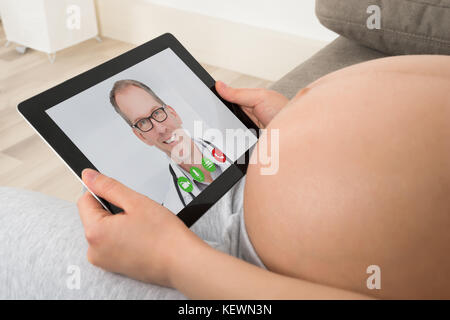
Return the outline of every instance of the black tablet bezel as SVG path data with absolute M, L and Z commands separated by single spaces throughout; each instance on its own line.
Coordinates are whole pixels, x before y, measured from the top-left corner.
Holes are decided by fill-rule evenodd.
M 222 99 L 215 90 L 215 81 L 208 73 L 171 33 L 166 33 L 98 66 L 62 83 L 19 104 L 17 109 L 29 123 L 63 160 L 81 180 L 81 173 L 83 169 L 88 168 L 97 169 L 48 115 L 45 111 L 50 108 L 136 64 L 166 49 L 170 48 L 228 108 L 249 129 L 253 129 L 258 136 L 259 129 L 247 115 L 237 106 Z M 183 209 L 176 215 L 189 227 L 191 226 L 237 182 L 245 175 L 248 166 L 250 149 L 215 180 Z M 103 199 L 99 198 L 105 207 L 113 213 L 121 212 L 122 210 Z

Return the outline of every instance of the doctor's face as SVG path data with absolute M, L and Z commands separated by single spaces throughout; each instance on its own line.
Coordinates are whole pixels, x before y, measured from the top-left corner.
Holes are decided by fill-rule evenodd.
M 181 119 L 174 109 L 167 105 L 163 110 L 157 112 L 165 112 L 167 115 L 166 119 L 160 122 L 153 119 L 150 120 L 153 126 L 150 131 L 144 132 L 134 127 L 132 129 L 135 135 L 142 141 L 148 145 L 154 146 L 169 155 L 173 148 L 179 141 L 175 131 L 181 128 L 182 123 Z M 116 95 L 116 101 L 123 114 L 130 120 L 132 124 L 136 124 L 139 120 L 150 117 L 155 110 L 164 106 L 159 102 L 149 93 L 143 89 L 133 85 L 131 85 L 119 91 Z M 163 114 L 162 119 L 165 118 Z M 157 118 L 154 113 L 155 118 Z

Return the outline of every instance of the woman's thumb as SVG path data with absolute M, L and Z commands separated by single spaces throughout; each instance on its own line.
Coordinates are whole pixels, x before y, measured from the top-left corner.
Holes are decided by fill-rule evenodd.
M 112 178 L 102 174 L 92 169 L 84 169 L 82 173 L 82 180 L 91 191 L 98 196 L 125 210 L 131 207 L 132 203 L 137 199 L 138 193 Z

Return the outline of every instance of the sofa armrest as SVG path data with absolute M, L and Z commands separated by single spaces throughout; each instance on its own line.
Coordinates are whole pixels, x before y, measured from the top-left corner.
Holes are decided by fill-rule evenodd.
M 382 53 L 360 45 L 354 41 L 342 37 L 339 37 L 306 61 L 298 66 L 279 80 L 273 84 L 270 88 L 281 93 L 290 99 L 302 88 L 319 78 L 327 74 L 342 68 L 358 63 L 377 58 L 385 57 L 386 55 Z

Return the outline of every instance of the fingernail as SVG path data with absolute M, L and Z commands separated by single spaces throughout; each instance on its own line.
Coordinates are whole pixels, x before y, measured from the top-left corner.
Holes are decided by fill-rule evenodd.
M 82 179 L 88 184 L 92 184 L 95 180 L 99 173 L 96 171 L 92 169 L 87 168 L 82 171 Z
M 223 89 L 227 88 L 227 86 L 224 82 L 220 81 L 219 80 L 219 84 Z

